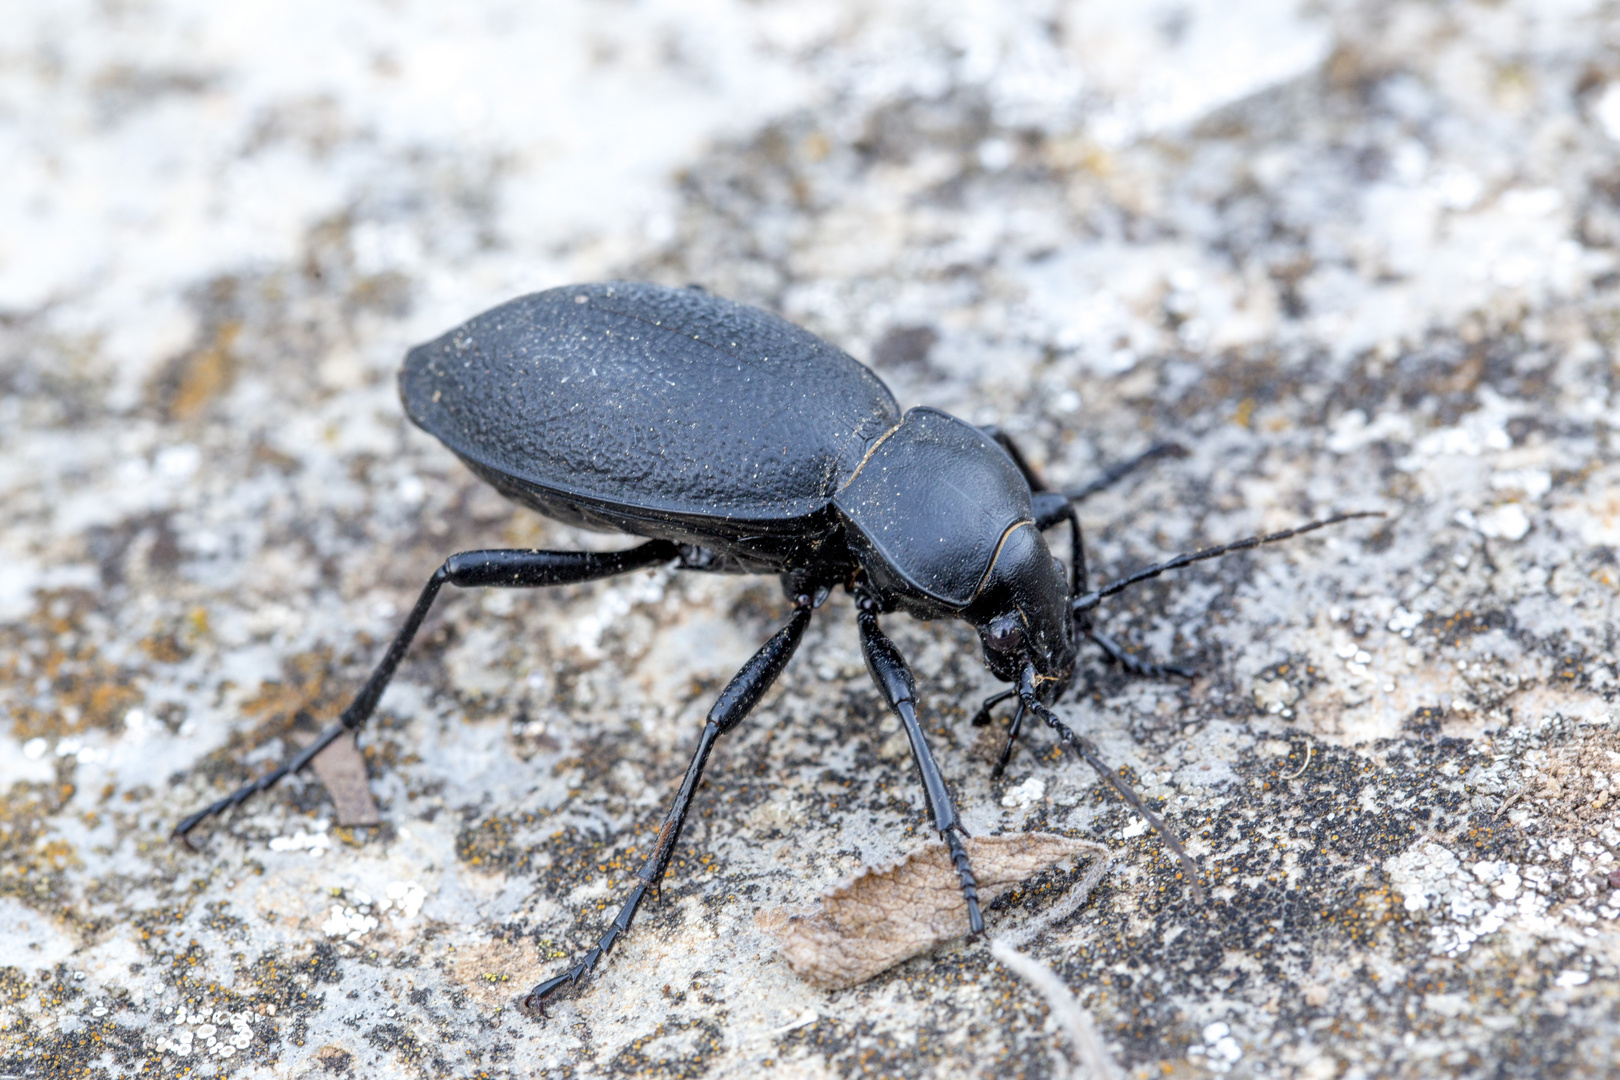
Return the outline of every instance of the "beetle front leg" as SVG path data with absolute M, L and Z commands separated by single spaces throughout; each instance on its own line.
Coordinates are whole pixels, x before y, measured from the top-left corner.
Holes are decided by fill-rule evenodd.
M 997 705 L 1003 701 L 1016 697 L 1018 692 L 1016 688 L 1011 688 L 992 695 L 985 699 L 971 721 L 973 727 L 985 727 L 991 722 L 991 710 Z
M 872 678 L 905 728 L 923 785 L 928 809 L 934 820 L 934 826 L 948 846 L 967 906 L 970 930 L 976 935 L 984 930 L 976 883 L 961 837 L 966 834 L 940 770 L 925 739 L 916 711 L 915 683 L 906 661 L 877 624 L 877 601 L 863 593 L 857 593 L 857 619 L 865 661 Z
M 1021 726 L 1027 710 L 1021 702 L 1011 722 L 1003 749 L 999 759 L 992 771 L 992 778 L 998 778 L 1003 775 L 1009 763 L 1021 731 Z
M 523 1007 L 543 1016 L 545 1002 L 564 987 L 572 987 L 588 975 L 629 929 L 642 901 L 650 889 L 656 889 L 670 862 L 712 749 L 719 737 L 733 729 L 750 712 L 788 663 L 808 626 L 813 608 L 812 596 L 800 596 L 793 617 L 748 662 L 731 681 L 711 709 L 681 785 L 658 831 L 654 846 L 638 872 L 639 882 L 632 890 L 615 918 L 584 957 L 565 973 L 538 985 L 522 1000 Z
M 1010 724 L 1006 741 L 998 762 L 992 772 L 992 777 L 999 777 L 1006 769 L 1020 733 L 1022 722 L 1027 709 L 1020 703 Z M 1019 690 L 1015 687 L 990 696 L 982 704 L 972 721 L 973 726 L 980 727 L 987 726 L 991 721 L 991 710 L 1001 702 L 1018 696 Z
M 452 556 L 431 576 L 398 634 L 359 694 L 335 722 L 320 733 L 316 739 L 287 762 L 178 823 L 171 837 L 184 840 L 199 823 L 234 807 L 308 765 L 325 748 L 345 733 L 358 731 L 370 717 L 443 586 L 532 588 L 590 581 L 673 560 L 680 554 L 676 545 L 667 541 L 650 541 L 629 550 L 603 553 L 497 549 L 463 552 Z
M 1153 677 L 1176 676 L 1191 678 L 1196 677 L 1196 670 L 1185 665 L 1160 663 L 1142 659 L 1125 651 L 1113 638 L 1091 627 L 1087 627 L 1084 631 L 1089 639 L 1099 646 L 1109 660 L 1119 665 L 1126 674 Z
M 1195 900 L 1203 903 L 1203 893 L 1198 879 L 1197 868 L 1174 833 L 1147 807 L 1133 787 L 1104 762 L 1094 744 L 1088 739 L 1076 733 L 1040 700 L 1039 678 L 1034 665 L 1026 666 L 1020 680 L 1018 694 L 1024 706 L 1049 726 L 1057 735 L 1061 743 L 1070 747 L 1154 830 L 1179 861 L 1190 884 Z

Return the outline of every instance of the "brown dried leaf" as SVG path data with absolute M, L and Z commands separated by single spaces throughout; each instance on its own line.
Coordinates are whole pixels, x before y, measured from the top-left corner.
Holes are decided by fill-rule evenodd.
M 311 761 L 311 766 L 332 799 L 338 824 L 345 827 L 378 825 L 382 819 L 369 786 L 364 759 L 359 751 L 353 734 L 345 734 L 327 746 Z M 292 736 L 304 747 L 317 737 L 311 732 L 295 731 Z
M 813 985 L 833 990 L 856 985 L 903 961 L 967 933 L 967 910 L 946 845 L 936 842 L 895 863 L 868 868 L 822 896 L 818 912 L 794 915 L 780 908 L 761 914 L 760 923 L 780 940 L 782 954 L 796 974 Z M 978 883 L 981 904 L 986 905 L 1030 877 L 1079 854 L 1096 850 L 1093 844 L 1050 833 L 1022 833 L 1008 836 L 966 839 L 965 843 Z

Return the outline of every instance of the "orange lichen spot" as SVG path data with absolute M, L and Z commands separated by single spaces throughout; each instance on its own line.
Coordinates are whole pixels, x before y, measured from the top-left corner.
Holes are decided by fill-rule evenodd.
M 240 321 L 229 321 L 219 325 L 215 330 L 212 340 L 180 358 L 172 365 L 168 380 L 172 388 L 167 405 L 170 416 L 177 420 L 186 420 L 198 415 L 209 403 L 230 387 L 237 364 L 232 348 L 241 328 Z
M 189 657 L 192 651 L 180 640 L 179 636 L 171 632 L 155 632 L 137 641 L 137 647 L 153 660 L 160 663 L 177 663 Z

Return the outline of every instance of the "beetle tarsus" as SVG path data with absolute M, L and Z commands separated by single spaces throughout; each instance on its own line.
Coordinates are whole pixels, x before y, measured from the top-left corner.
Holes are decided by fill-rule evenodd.
M 171 833 L 171 838 L 182 839 L 188 848 L 197 850 L 187 835 L 204 821 L 239 806 L 252 796 L 273 786 L 286 776 L 301 770 L 318 754 L 349 729 L 341 722 L 329 726 L 320 733 L 316 739 L 286 762 L 239 788 L 227 796 L 192 814 L 180 822 Z
M 589 972 L 595 961 L 601 954 L 601 950 L 595 948 L 587 956 L 587 961 L 583 961 L 564 974 L 537 985 L 522 999 L 521 1006 L 538 1017 L 545 1017 L 545 1005 L 550 998 L 565 986 L 571 988 Z
M 548 999 L 564 987 L 574 988 L 589 975 L 609 952 L 620 937 L 627 933 L 635 912 L 647 890 L 648 884 L 644 881 L 634 889 L 616 917 L 599 939 L 580 961 L 563 974 L 537 985 L 521 1001 L 522 1007 L 540 1017 L 545 1016 L 544 1007 Z
M 971 868 L 969 857 L 957 831 L 950 831 L 944 835 L 966 904 L 970 933 L 976 935 L 982 933 L 985 928 L 979 901 L 976 879 Z

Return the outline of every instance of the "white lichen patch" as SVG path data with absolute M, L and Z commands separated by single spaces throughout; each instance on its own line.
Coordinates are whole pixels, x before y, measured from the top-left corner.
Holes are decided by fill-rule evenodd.
M 381 900 L 374 900 L 368 893 L 361 891 L 340 891 L 345 902 L 331 905 L 327 919 L 321 925 L 321 930 L 329 937 L 341 938 L 355 944 L 365 936 L 382 925 L 380 916 L 388 916 L 391 922 L 407 923 L 418 915 L 426 898 L 426 892 L 416 881 L 391 881 Z
M 328 919 L 321 924 L 321 929 L 328 937 L 339 937 L 351 942 L 357 942 L 365 935 L 379 926 L 379 920 L 371 912 L 370 897 L 365 897 L 366 902 L 359 902 L 354 905 L 332 905 Z M 357 901 L 366 894 L 354 894 Z
M 160 1036 L 154 1046 L 158 1053 L 185 1057 L 200 1052 L 227 1059 L 251 1046 L 254 1036 L 247 1013 L 232 1012 L 224 1008 L 210 1009 L 205 1007 L 194 1010 L 183 1004 L 176 1008 L 169 1019 L 173 1026 L 167 1035 Z
M 1256 705 L 1271 714 L 1281 714 L 1299 698 L 1298 689 L 1281 677 L 1272 680 L 1260 679 L 1256 680 L 1253 687 L 1253 694 Z
M 1515 541 L 1522 539 L 1531 528 L 1531 520 L 1520 503 L 1505 503 L 1481 512 L 1477 517 L 1476 523 L 1479 530 L 1485 537 Z
M 1206 1025 L 1201 1032 L 1203 1042 L 1189 1047 L 1187 1054 L 1189 1061 L 1200 1064 L 1214 1072 L 1225 1074 L 1243 1057 L 1243 1048 L 1232 1035 L 1230 1025 L 1222 1021 L 1216 1021 Z
M 1410 638 L 1412 631 L 1422 623 L 1423 619 L 1422 615 L 1408 610 L 1404 607 L 1397 607 L 1387 623 L 1387 629 L 1405 638 Z
M 1006 808 L 1017 808 L 1026 809 L 1036 805 L 1044 799 L 1046 792 L 1046 782 L 1041 778 L 1032 776 L 1021 784 L 1009 790 L 1002 796 L 1001 805 Z
M 378 910 L 382 912 L 391 912 L 391 919 L 402 922 L 407 922 L 415 918 L 419 913 L 426 898 L 426 892 L 415 880 L 408 881 L 392 881 L 387 887 L 384 898 L 378 903 Z
M 271 838 L 268 843 L 270 850 L 280 852 L 307 851 L 311 857 L 318 857 L 331 848 L 331 839 L 327 832 L 330 823 L 324 819 L 318 819 L 311 827 L 310 832 L 300 829 L 290 836 L 283 835 Z
M 1544 875 L 1532 873 L 1510 862 L 1482 861 L 1465 866 L 1449 848 L 1432 841 L 1385 860 L 1384 868 L 1409 914 L 1427 913 L 1433 951 L 1454 957 L 1467 951 L 1481 938 L 1502 929 L 1511 920 L 1518 920 L 1527 929 L 1540 929 L 1550 903 L 1538 889 L 1544 887 Z

